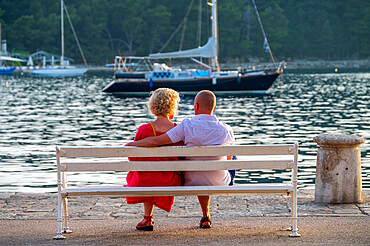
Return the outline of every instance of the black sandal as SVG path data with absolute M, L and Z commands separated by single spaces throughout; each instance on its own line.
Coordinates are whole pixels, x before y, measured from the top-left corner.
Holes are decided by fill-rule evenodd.
M 200 222 L 200 228 L 207 229 L 207 228 L 211 228 L 212 221 L 211 220 L 209 217 L 202 217 L 201 221 Z

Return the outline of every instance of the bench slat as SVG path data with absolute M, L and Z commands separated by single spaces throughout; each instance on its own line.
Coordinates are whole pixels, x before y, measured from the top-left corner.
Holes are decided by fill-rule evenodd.
M 289 164 L 293 161 L 291 157 L 279 160 L 264 159 L 241 161 L 243 160 L 237 160 L 229 161 L 225 160 L 207 161 L 208 160 L 200 161 L 138 161 L 133 162 L 125 161 L 97 162 L 63 162 L 61 165 L 63 172 L 78 172 L 85 171 L 83 172 L 106 171 L 182 171 L 200 171 L 209 170 L 211 165 L 213 170 L 236 170 L 240 169 L 247 170 L 262 170 L 266 169 L 270 170 L 275 169 L 288 169 L 292 167 Z
M 203 146 L 195 147 L 173 146 L 150 148 L 124 147 L 90 147 L 86 146 L 82 147 L 56 147 L 59 148 L 61 157 L 69 157 L 73 158 L 82 157 L 102 158 L 125 157 L 156 157 L 171 156 L 171 154 L 176 153 L 176 156 L 230 156 L 234 155 L 238 156 L 247 155 L 290 155 L 294 154 L 288 150 L 295 145 L 250 145 L 252 146 L 244 145 L 231 146 L 227 145 L 220 145 L 216 146 Z
M 273 194 L 280 193 L 288 193 L 293 191 L 293 188 L 291 184 L 277 183 L 272 183 L 268 184 L 249 184 L 230 186 L 177 186 L 155 187 L 135 187 L 113 186 L 98 186 L 76 187 L 69 187 L 61 190 L 62 195 L 70 197 L 79 196 L 97 196 L 101 197 L 105 196 L 114 197 L 137 196 L 169 196 L 167 195 L 176 196 L 203 195 L 237 195 L 261 193 Z

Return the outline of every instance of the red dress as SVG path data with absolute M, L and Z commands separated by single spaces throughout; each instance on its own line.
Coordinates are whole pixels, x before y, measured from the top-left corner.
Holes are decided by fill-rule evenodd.
M 127 185 L 125 186 L 132 187 L 139 187 L 162 186 L 181 186 L 181 178 L 178 172 L 170 171 L 163 171 L 159 172 L 149 171 L 130 171 L 126 177 Z M 152 202 L 155 206 L 168 212 L 170 212 L 172 206 L 174 202 L 174 196 L 157 196 L 153 197 L 126 197 L 127 204 L 133 204 L 147 202 Z M 135 141 L 142 139 L 147 137 L 154 136 L 153 127 L 149 123 L 140 126 L 137 132 L 135 137 Z M 130 157 L 129 160 L 132 161 L 172 161 L 179 159 L 176 157 L 170 157 L 166 158 L 160 157 Z M 166 132 L 161 132 L 155 131 L 156 136 L 164 134 Z M 171 144 L 172 145 L 179 145 L 179 143 Z

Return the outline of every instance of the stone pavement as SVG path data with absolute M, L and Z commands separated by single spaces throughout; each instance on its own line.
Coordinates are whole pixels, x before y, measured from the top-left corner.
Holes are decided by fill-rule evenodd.
M 56 234 L 57 226 L 56 222 L 57 214 L 57 194 L 11 193 L 0 193 L 0 245 L 53 245 L 57 244 L 98 245 L 103 243 L 109 245 L 134 245 L 139 243 L 145 245 L 155 244 L 160 245 L 167 244 L 186 245 L 191 244 L 232 245 L 241 245 L 246 243 L 287 245 L 292 244 L 316 244 L 342 245 L 349 244 L 370 245 L 370 190 L 363 190 L 364 202 L 359 204 L 314 204 L 314 190 L 298 190 L 298 226 L 302 235 L 299 239 L 286 237 L 290 234 L 283 229 L 289 226 L 290 218 L 290 197 L 283 195 L 214 196 L 211 200 L 211 213 L 214 227 L 210 230 L 202 230 L 197 227 L 201 216 L 201 211 L 196 197 L 175 197 L 175 203 L 170 214 L 158 209 L 153 210 L 156 223 L 154 232 L 140 232 L 135 230 L 135 225 L 142 219 L 143 209 L 141 204 L 133 205 L 127 205 L 122 198 L 69 198 L 69 204 L 70 226 L 74 233 L 67 235 L 67 240 L 57 241 L 50 239 Z M 152 239 L 158 240 L 153 243 Z

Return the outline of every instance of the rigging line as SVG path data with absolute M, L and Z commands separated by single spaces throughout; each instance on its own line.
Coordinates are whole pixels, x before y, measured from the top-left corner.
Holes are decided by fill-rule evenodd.
M 66 6 L 64 3 L 64 8 L 68 19 L 73 33 L 80 52 L 83 59 L 84 63 L 86 67 L 88 66 L 83 52 L 78 39 L 76 34 L 71 20 Z
M 198 30 L 197 37 L 198 43 L 198 47 L 201 47 L 201 38 L 202 32 L 201 34 L 202 24 L 202 0 L 199 0 L 198 18 Z M 202 57 L 199 57 L 199 58 L 202 63 Z
M 199 0 L 198 15 L 198 31 L 197 35 L 198 47 L 202 46 L 201 45 L 201 32 L 202 16 L 202 0 Z
M 172 34 L 165 44 L 162 47 L 158 53 L 160 53 L 164 50 L 174 37 L 180 29 L 186 20 L 187 18 L 188 13 L 190 12 L 191 6 L 188 9 L 187 14 L 179 25 L 176 29 Z
M 207 16 L 206 21 L 207 19 L 206 23 L 207 37 L 210 37 L 210 33 L 209 20 L 210 20 L 209 15 L 209 10 L 208 9 L 210 8 L 206 7 L 206 18 Z
M 194 0 L 192 0 L 192 1 L 189 8 L 188 8 L 184 21 L 183 29 L 182 32 L 180 45 L 179 50 L 180 52 L 182 49 L 183 43 L 185 31 L 188 17 L 191 9 L 194 2 Z
M 1 57 L 2 55 L 2 43 L 1 30 L 2 32 L 1 27 L 1 22 L 0 24 L 0 66 L 2 63 Z
M 254 0 L 252 0 L 253 5 L 259 22 L 263 36 L 264 36 L 264 41 L 266 44 L 268 48 L 270 56 L 273 62 L 274 63 L 275 63 L 275 59 L 274 58 L 270 47 L 264 30 L 259 14 Z

